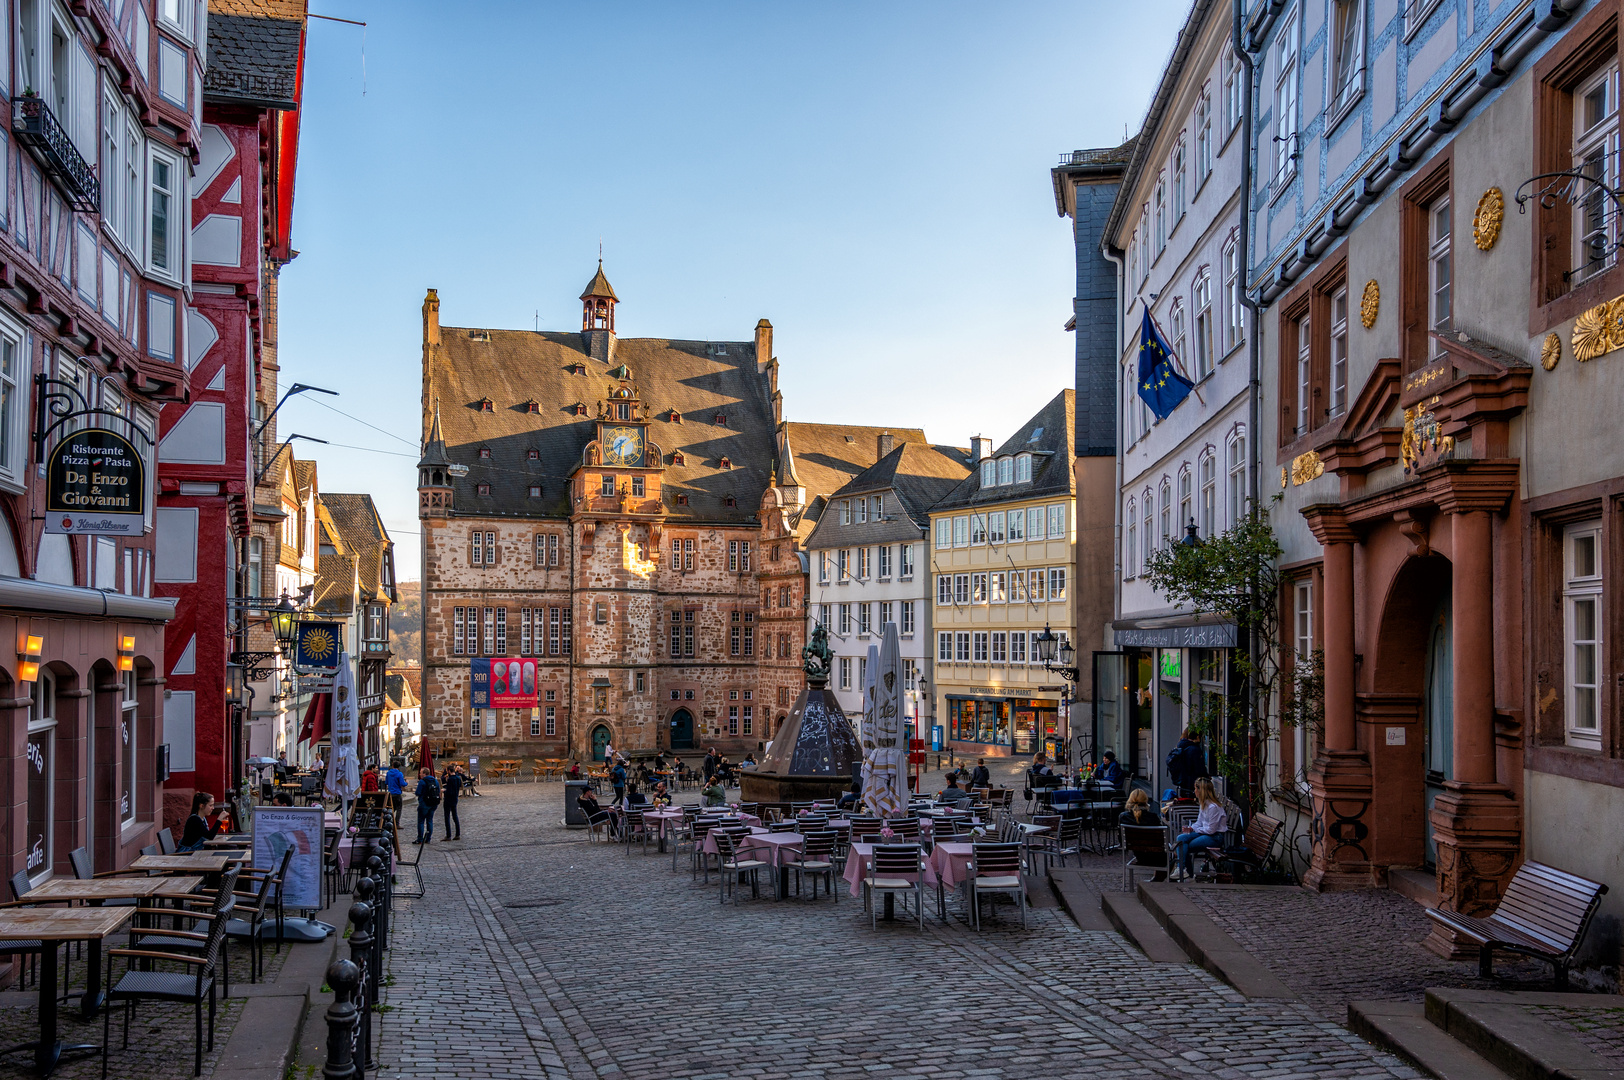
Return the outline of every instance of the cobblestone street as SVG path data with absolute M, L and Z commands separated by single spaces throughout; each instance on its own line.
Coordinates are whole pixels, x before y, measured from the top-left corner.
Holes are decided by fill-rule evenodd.
M 885 1072 L 904 1077 L 1417 1077 L 1418 1072 L 1333 1023 L 1305 1002 L 1249 1001 L 1195 966 L 1153 966 L 1115 933 L 1081 930 L 1057 907 L 1032 910 L 1026 931 L 1006 904 L 978 935 L 957 918 L 871 927 L 858 901 L 754 901 L 719 907 L 717 888 L 690 881 L 686 865 L 673 875 L 670 858 L 586 842 L 584 834 L 563 829 L 558 783 L 488 786 L 484 798 L 463 801 L 464 841 L 433 844 L 422 857 L 427 897 L 399 903 L 382 1035 L 382 1077 L 853 1077 Z

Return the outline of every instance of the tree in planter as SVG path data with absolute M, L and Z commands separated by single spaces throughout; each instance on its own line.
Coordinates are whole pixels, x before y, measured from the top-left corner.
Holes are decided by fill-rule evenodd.
M 1151 554 L 1145 571 L 1153 588 L 1167 601 L 1198 615 L 1215 614 L 1234 621 L 1242 647 L 1234 650 L 1234 668 L 1242 682 L 1242 691 L 1225 696 L 1202 695 L 1190 707 L 1191 725 L 1209 736 L 1217 751 L 1218 771 L 1241 793 L 1249 813 L 1262 810 L 1266 797 L 1264 779 L 1274 720 L 1291 727 L 1310 719 L 1312 687 L 1301 680 L 1294 684 L 1277 719 L 1270 716 L 1270 706 L 1281 687 L 1280 604 L 1282 577 L 1276 565 L 1282 551 L 1268 520 L 1267 511 L 1254 508 L 1230 529 L 1197 544 L 1173 544 Z

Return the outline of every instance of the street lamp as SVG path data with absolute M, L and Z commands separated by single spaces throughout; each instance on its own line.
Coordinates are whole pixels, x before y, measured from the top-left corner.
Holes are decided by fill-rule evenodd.
M 1186 529 L 1185 536 L 1182 542 L 1184 546 L 1193 548 L 1200 547 L 1202 543 L 1198 535 L 1198 531 L 1195 519 L 1192 517 L 1189 522 Z
M 287 593 L 283 591 L 279 602 L 272 612 L 271 619 L 277 641 L 284 649 L 292 645 L 296 639 L 299 613 Z
M 245 703 L 246 679 L 246 671 L 242 664 L 228 663 L 226 667 L 225 699 L 229 705 L 240 705 Z

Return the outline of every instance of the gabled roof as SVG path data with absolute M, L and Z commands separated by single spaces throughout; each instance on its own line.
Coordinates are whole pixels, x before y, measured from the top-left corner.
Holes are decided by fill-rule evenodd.
M 292 463 L 294 489 L 297 501 L 302 502 L 313 491 L 317 478 L 317 464 L 313 461 L 295 459 Z
M 312 605 L 319 613 L 347 615 L 354 612 L 357 569 L 357 560 L 354 556 L 341 554 L 319 554 L 317 561 L 317 575 L 316 586 L 312 598 Z M 355 643 L 347 643 L 353 652 Z
M 1024 424 L 994 452 L 994 457 L 1030 452 L 1034 455 L 1032 480 L 1028 483 L 994 486 L 982 491 L 980 485 L 980 469 L 973 463 L 967 476 L 932 510 L 937 511 L 1075 493 L 1074 390 L 1068 389 L 1060 393 Z
M 203 85 L 206 98 L 211 102 L 248 105 L 279 110 L 294 110 L 298 108 L 300 55 L 306 17 L 305 0 L 210 0 L 208 24 L 208 62 Z
M 890 434 L 896 444 L 912 443 L 929 444 L 923 429 L 887 428 L 868 426 L 787 422 L 783 425 L 788 448 L 792 456 L 795 477 L 806 490 L 809 503 L 817 495 L 829 496 L 879 460 L 879 437 Z
M 366 598 L 375 599 L 384 594 L 389 583 L 384 580 L 384 561 L 391 542 L 370 494 L 323 493 L 320 497 L 324 515 L 332 522 L 343 542 L 341 552 L 355 557 L 360 590 Z
M 420 704 L 410 681 L 401 674 L 392 671 L 385 674 L 385 696 L 387 705 L 393 710 L 415 708 Z
M 766 375 L 758 373 L 754 343 L 618 337 L 610 365 L 587 354 L 581 332 L 481 330 L 446 326 L 431 351 L 425 397 L 438 403 L 447 460 L 468 466 L 467 476 L 452 479 L 455 515 L 534 517 L 568 517 L 568 478 L 581 466 L 586 445 L 596 437 L 596 406 L 619 382 L 609 379 L 610 366 L 627 365 L 648 415 L 648 439 L 663 455 L 667 521 L 754 523 L 774 463 L 775 431 Z M 531 485 L 540 485 L 541 497 L 529 496 Z M 678 493 L 688 495 L 688 505 L 676 504 Z M 479 403 L 488 397 L 493 405 L 487 413 Z M 526 402 L 539 401 L 539 410 L 531 413 Z M 480 484 L 490 485 L 488 495 L 478 494 Z
M 903 443 L 874 465 L 860 473 L 831 497 L 836 498 L 870 492 L 889 491 L 895 494 L 912 520 L 922 528 L 928 525 L 930 509 L 953 492 L 969 473 L 969 450 L 962 448 Z

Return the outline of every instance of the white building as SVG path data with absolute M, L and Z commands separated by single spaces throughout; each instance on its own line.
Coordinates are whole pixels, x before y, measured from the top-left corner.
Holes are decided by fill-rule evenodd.
M 895 621 L 900 637 L 907 715 L 917 715 L 920 700 L 929 701 L 920 680 L 929 678 L 931 652 L 930 581 L 926 544 L 930 508 L 955 488 L 968 473 L 968 450 L 915 443 L 894 443 L 890 434 L 879 435 L 878 461 L 835 492 L 806 543 L 811 562 L 808 597 L 809 633 L 820 622 L 827 628 L 834 658 L 831 685 L 843 710 L 854 719 L 860 714 L 869 645 L 878 645 L 884 623 Z M 928 737 L 928 706 L 920 737 Z
M 1167 786 L 1160 766 L 1204 694 L 1226 694 L 1234 681 L 1230 652 L 1237 643 L 1234 623 L 1178 611 L 1152 589 L 1145 572 L 1151 552 L 1184 540 L 1191 525 L 1201 541 L 1228 530 L 1245 512 L 1248 489 L 1246 321 L 1240 293 L 1240 183 L 1246 140 L 1240 136 L 1243 77 L 1230 44 L 1230 7 L 1210 0 L 1196 0 L 1154 96 L 1106 226 L 1102 246 L 1119 263 L 1119 394 L 1118 602 L 1112 637 L 1127 670 L 1111 683 L 1131 688 L 1113 709 L 1101 710 L 1100 750 L 1115 749 L 1121 762 L 1159 791 Z M 1147 306 L 1196 390 L 1160 422 L 1137 393 L 1141 323 Z

